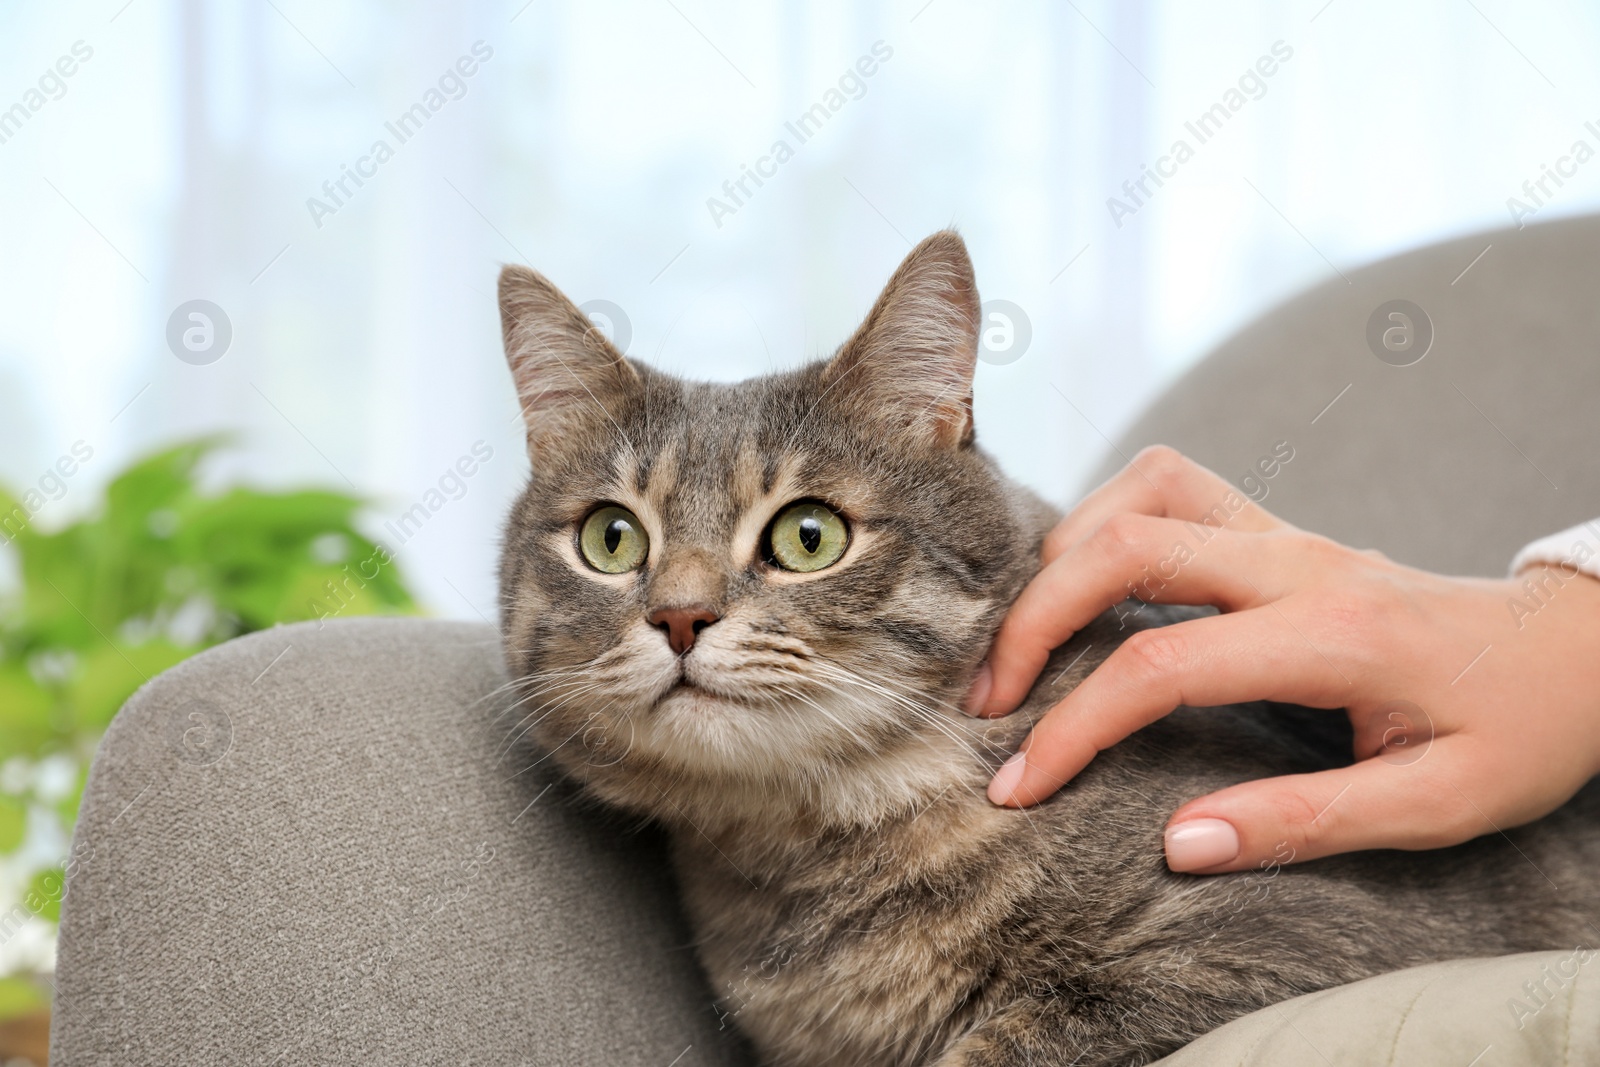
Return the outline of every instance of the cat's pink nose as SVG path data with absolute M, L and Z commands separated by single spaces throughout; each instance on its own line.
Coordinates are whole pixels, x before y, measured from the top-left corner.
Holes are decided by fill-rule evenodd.
M 688 605 L 690 606 L 661 608 L 654 611 L 646 618 L 648 622 L 662 630 L 667 636 L 670 646 L 676 654 L 682 655 L 690 649 L 700 631 L 718 620 L 720 616 L 704 605 Z

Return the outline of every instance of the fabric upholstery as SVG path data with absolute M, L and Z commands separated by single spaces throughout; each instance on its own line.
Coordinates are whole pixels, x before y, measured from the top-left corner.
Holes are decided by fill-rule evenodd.
M 1600 274 L 1600 215 L 1469 236 L 1345 271 L 1250 322 L 1171 386 L 1129 429 L 1086 488 L 1096 485 L 1147 444 L 1169 443 L 1235 483 L 1280 440 L 1293 445 L 1295 458 L 1265 485 L 1264 506 L 1293 523 L 1357 547 L 1377 548 L 1396 560 L 1445 573 L 1504 576 L 1514 553 L 1528 542 L 1600 515 L 1600 307 L 1595 280 Z M 1381 362 L 1369 344 L 1366 330 L 1374 312 L 1391 300 L 1408 300 L 1422 308 L 1433 325 L 1432 349 L 1410 367 Z
M 230 642 L 166 672 L 141 690 L 115 719 L 93 766 L 75 840 L 89 847 L 71 875 L 61 927 L 52 1065 L 74 1067 L 117 1063 L 177 1065 L 308 1064 L 646 1065 L 743 1063 L 700 978 L 657 838 L 585 809 L 523 750 L 504 747 L 513 722 L 494 722 L 488 695 L 504 681 L 496 635 L 487 626 L 416 620 L 349 620 L 283 627 Z

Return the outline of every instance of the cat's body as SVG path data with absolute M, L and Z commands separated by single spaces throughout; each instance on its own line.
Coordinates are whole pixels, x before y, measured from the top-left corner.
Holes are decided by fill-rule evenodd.
M 1229 783 L 1348 762 L 1351 742 L 1335 714 L 1259 706 L 1177 712 L 1102 754 L 1059 794 L 1029 811 L 993 807 L 983 785 L 1043 712 L 1136 629 L 1164 621 L 1163 608 L 1112 611 L 1056 652 L 1021 711 L 998 721 L 969 720 L 955 709 L 1006 607 L 1037 569 L 1040 541 L 1057 516 L 1007 480 L 971 442 L 970 385 L 976 348 L 977 296 L 960 239 L 942 233 L 911 254 L 859 331 L 831 361 L 739 385 L 688 384 L 623 360 L 550 284 L 511 267 L 500 282 L 507 350 L 528 421 L 534 478 L 512 515 L 501 570 L 506 655 L 534 736 L 595 797 L 668 826 L 684 897 L 723 1016 L 748 1034 L 768 1062 L 799 1067 L 1142 1064 L 1231 1018 L 1294 995 L 1428 960 L 1590 944 L 1600 939 L 1600 889 L 1579 872 L 1600 867 L 1600 802 L 1592 789 L 1540 824 L 1440 852 L 1371 854 L 1209 878 L 1171 874 L 1162 860 L 1161 827 L 1179 804 Z
M 1561 811 L 1532 826 L 1430 853 L 1376 852 L 1211 878 L 1172 874 L 1163 862 L 1160 831 L 1172 811 L 1194 797 L 1236 782 L 1348 762 L 1349 734 L 1332 730 L 1326 713 L 1251 705 L 1177 712 L 1105 752 L 1061 793 L 1029 812 L 994 808 L 982 794 L 994 764 L 978 761 L 933 803 L 870 829 L 832 833 L 790 822 L 740 826 L 705 835 L 687 824 L 673 829 L 677 872 L 707 970 L 726 1012 L 777 1065 L 1073 1065 L 1145 1063 L 1238 1016 L 1298 994 L 1434 960 L 1596 944 L 1600 939 L 1594 872 L 1600 869 L 1600 791 L 1592 785 Z M 1128 634 L 1107 615 L 1058 653 L 1024 708 L 1004 723 L 1002 736 L 1015 743 L 1033 720 Z M 1093 646 L 1054 687 L 1050 683 L 1089 645 Z M 1158 609 L 1146 609 L 1144 622 L 1164 621 Z

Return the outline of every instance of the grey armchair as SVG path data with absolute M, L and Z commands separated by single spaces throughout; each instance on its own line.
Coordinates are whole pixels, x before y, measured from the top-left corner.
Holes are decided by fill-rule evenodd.
M 356 620 L 285 627 L 242 638 L 181 664 L 141 689 L 106 733 L 85 792 L 61 930 L 51 1061 L 60 1067 L 100 1064 L 633 1064 L 654 1067 L 753 1063 L 697 969 L 656 833 L 593 809 L 575 797 L 493 714 L 503 677 L 496 635 L 488 626 L 420 620 Z M 1600 500 L 1600 299 L 1600 219 L 1587 218 L 1452 241 L 1346 273 L 1262 316 L 1178 382 L 1120 442 L 1104 473 L 1147 442 L 1166 441 L 1236 480 L 1279 440 L 1292 444 L 1296 458 L 1266 485 L 1266 504 L 1291 522 L 1437 570 L 1496 575 L 1522 542 L 1593 516 Z M 1298 999 L 1237 1021 L 1168 1058 L 1171 1064 L 1479 1064 L 1600 1062 L 1600 981 L 1580 953 L 1558 952 L 1423 967 Z M 1380 305 L 1401 298 L 1424 308 L 1434 336 L 1425 358 L 1407 367 L 1381 361 L 1367 343 L 1368 320 Z M 1551 992 L 1531 1018 L 1509 1010 L 1531 980 Z

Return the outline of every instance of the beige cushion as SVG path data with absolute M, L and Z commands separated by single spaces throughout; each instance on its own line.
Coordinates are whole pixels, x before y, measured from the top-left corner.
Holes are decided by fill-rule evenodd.
M 1405 970 L 1293 999 L 1234 1021 L 1158 1062 L 1164 1067 L 1321 1067 L 1350 1064 L 1372 1067 L 1502 1067 L 1513 1064 L 1570 1067 L 1600 1063 L 1600 951 L 1585 946 L 1571 950 L 1443 962 Z

